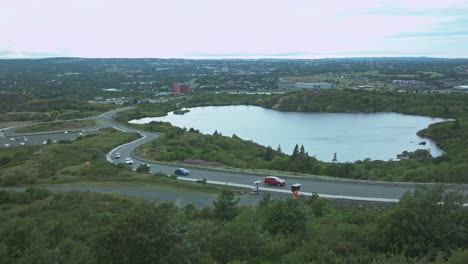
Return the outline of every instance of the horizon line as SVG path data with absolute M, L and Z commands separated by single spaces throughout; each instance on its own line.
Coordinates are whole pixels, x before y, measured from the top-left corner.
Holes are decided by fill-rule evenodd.
M 27 57 L 0 57 L 0 60 L 32 60 L 55 59 L 150 59 L 173 60 L 314 60 L 337 59 L 380 59 L 403 58 L 410 58 L 419 59 L 423 58 L 428 59 L 468 59 L 468 57 L 460 57 L 426 56 L 391 56 L 393 55 L 385 56 L 339 56 L 309 57 L 304 57 L 270 56 L 218 56 L 192 56 L 170 57 L 94 57 L 66 56 L 55 56 L 33 57 L 35 56 Z

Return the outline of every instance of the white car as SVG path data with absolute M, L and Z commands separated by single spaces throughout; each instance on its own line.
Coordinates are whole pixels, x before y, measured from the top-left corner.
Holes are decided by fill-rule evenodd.
M 7 143 L 3 146 L 5 147 L 9 147 L 11 145 Z
M 125 160 L 125 164 L 130 165 L 134 164 L 133 163 L 133 160 L 130 158 L 126 158 Z
M 115 153 L 114 155 L 114 159 L 120 159 L 121 157 L 120 153 Z
M 20 145 L 23 146 L 25 145 L 25 142 L 21 142 Z

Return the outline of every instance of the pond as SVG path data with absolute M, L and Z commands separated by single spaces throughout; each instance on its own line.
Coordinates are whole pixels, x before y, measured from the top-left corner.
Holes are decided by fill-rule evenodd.
M 382 160 L 396 159 L 396 155 L 404 151 L 413 151 L 417 149 L 428 149 L 433 156 L 439 156 L 444 153 L 431 141 L 415 135 L 418 131 L 433 123 L 445 121 L 447 119 L 389 113 L 316 113 L 294 112 L 282 112 L 255 106 L 211 106 L 190 108 L 188 113 L 181 115 L 170 113 L 165 117 L 145 118 L 129 122 L 141 124 L 153 121 L 164 121 L 169 122 L 174 126 L 197 129 L 204 134 L 212 134 L 216 130 L 226 136 L 236 135 L 246 140 L 251 140 L 265 146 L 270 146 L 275 149 L 280 145 L 283 152 L 291 154 L 296 144 L 303 145 L 310 156 L 314 156 L 318 159 L 324 161 L 331 161 L 336 152 L 338 162 L 350 162 L 363 159 Z

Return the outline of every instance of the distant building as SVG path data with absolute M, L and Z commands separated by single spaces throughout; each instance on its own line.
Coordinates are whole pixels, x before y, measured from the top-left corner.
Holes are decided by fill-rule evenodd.
M 401 86 L 422 86 L 426 85 L 426 83 L 421 81 L 413 80 L 393 80 L 392 83 Z
M 332 84 L 330 83 L 322 82 L 312 83 L 308 83 L 296 82 L 295 84 L 295 88 L 302 89 L 328 89 L 332 88 Z
M 189 85 L 185 84 L 177 83 L 173 83 L 171 86 L 171 92 L 177 94 L 186 94 L 190 93 L 190 89 Z
M 278 86 L 281 88 L 294 89 L 329 89 L 333 87 L 333 84 L 325 82 L 315 82 L 311 83 L 299 82 L 295 82 L 285 78 L 280 77 L 278 82 Z
M 224 66 L 220 68 L 222 69 L 220 71 L 223 73 L 228 73 L 229 71 L 229 70 L 228 66 Z

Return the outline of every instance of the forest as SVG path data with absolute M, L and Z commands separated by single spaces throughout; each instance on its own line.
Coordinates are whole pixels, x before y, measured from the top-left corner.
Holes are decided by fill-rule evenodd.
M 238 199 L 230 189 L 223 189 L 211 206 L 200 209 L 189 204 L 183 207 L 177 207 L 172 203 L 157 203 L 115 195 L 73 192 L 53 192 L 41 189 L 30 188 L 23 192 L 0 191 L 0 264 L 25 263 L 191 263 L 399 263 L 466 263 L 468 259 L 468 211 L 462 208 L 463 196 L 459 193 L 445 193 L 443 186 L 417 187 L 414 193 L 406 193 L 399 203 L 386 207 L 341 205 L 316 197 L 280 200 L 273 199 L 265 193 L 257 206 L 238 206 Z

